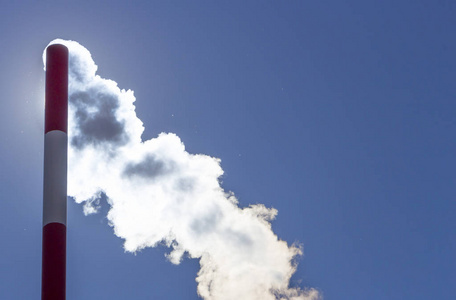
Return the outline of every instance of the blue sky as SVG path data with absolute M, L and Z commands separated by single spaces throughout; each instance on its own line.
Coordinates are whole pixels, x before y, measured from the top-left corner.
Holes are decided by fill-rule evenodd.
M 451 299 L 455 296 L 456 211 L 454 182 L 455 78 L 455 4 L 449 1 L 345 1 L 233 2 L 222 4 L 209 1 L 139 2 L 133 5 L 119 1 L 56 2 L 36 3 L 23 1 L 19 4 L 5 4 L 0 14 L 2 55 L 0 129 L 4 141 L 0 145 L 1 178 L 0 227 L 4 247 L 0 248 L 0 298 L 5 299 L 39 299 L 40 292 L 44 74 L 41 57 L 42 51 L 51 40 L 60 38 L 78 41 L 91 52 L 100 76 L 115 80 L 121 88 L 135 90 L 136 112 L 146 127 L 142 139 L 152 139 L 162 132 L 173 132 L 179 136 L 190 153 L 200 153 L 220 158 L 224 171 L 222 187 L 236 194 L 242 208 L 259 202 L 279 210 L 271 228 L 283 241 L 302 243 L 304 252 L 291 285 L 317 288 L 325 299 Z M 106 220 L 108 205 L 104 205 L 98 215 L 83 216 L 81 204 L 68 203 L 67 299 L 197 299 L 195 276 L 199 269 L 198 261 L 186 259 L 177 267 L 165 259 L 166 247 L 148 248 L 136 254 L 124 253 L 122 240 L 114 235 Z

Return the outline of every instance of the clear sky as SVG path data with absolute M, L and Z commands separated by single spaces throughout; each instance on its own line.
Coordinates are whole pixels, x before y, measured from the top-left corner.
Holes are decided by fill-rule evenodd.
M 60 38 L 78 41 L 91 52 L 100 76 L 117 81 L 120 88 L 134 90 L 136 111 L 145 128 L 143 139 L 155 138 L 160 132 L 172 132 L 180 137 L 189 153 L 200 153 L 220 158 L 223 170 L 222 186 L 236 195 L 242 208 L 259 202 L 279 210 L 271 228 L 283 241 L 302 243 L 304 254 L 290 283 L 294 286 L 317 288 L 325 299 L 451 299 L 456 296 L 456 268 L 455 135 L 456 22 L 456 5 L 451 1 L 233 1 L 223 4 L 212 1 L 146 1 L 131 3 L 124 1 L 48 2 L 25 1 L 3 5 L 0 15 L 1 74 L 0 147 L 1 182 L 0 223 L 2 242 L 0 249 L 0 299 L 40 299 L 44 81 L 41 52 L 52 39 Z M 105 203 L 98 214 L 85 216 L 81 205 L 69 201 L 68 214 L 67 299 L 197 299 L 195 276 L 199 269 L 198 260 L 184 259 L 178 267 L 165 259 L 166 247 L 148 248 L 136 254 L 124 253 L 123 240 L 115 236 L 105 216 L 109 208 Z

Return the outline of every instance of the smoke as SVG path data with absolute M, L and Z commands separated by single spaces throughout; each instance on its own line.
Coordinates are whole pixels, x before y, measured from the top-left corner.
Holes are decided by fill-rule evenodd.
M 166 258 L 173 264 L 179 264 L 184 256 L 199 259 L 201 267 L 197 275 L 197 292 L 202 298 L 218 300 L 225 299 L 319 299 L 319 293 L 314 289 L 289 288 L 290 278 L 296 269 L 295 258 L 303 253 L 298 245 L 289 246 L 272 232 L 270 221 L 276 217 L 277 210 L 260 204 L 241 209 L 234 194 L 224 191 L 219 180 L 223 173 L 219 159 L 204 155 L 188 153 L 178 136 L 172 133 L 161 133 L 158 137 L 145 141 L 141 139 L 143 124 L 135 114 L 134 91 L 119 89 L 116 82 L 96 76 L 97 68 L 89 51 L 76 42 L 57 39 L 51 42 L 65 44 L 69 49 L 69 154 L 68 194 L 83 206 L 85 214 L 97 213 L 99 207 L 100 197 L 105 194 L 110 207 L 107 217 L 115 235 L 123 239 L 125 251 L 132 252 L 164 244 L 172 249 Z

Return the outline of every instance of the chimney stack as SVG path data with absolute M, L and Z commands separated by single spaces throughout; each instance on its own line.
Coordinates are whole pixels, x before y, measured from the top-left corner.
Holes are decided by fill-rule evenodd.
M 66 296 L 66 230 L 67 208 L 67 140 L 68 96 L 68 50 L 65 46 L 58 44 L 47 46 L 46 53 L 46 76 L 45 99 L 45 126 L 43 209 L 42 261 L 42 300 L 64 300 Z

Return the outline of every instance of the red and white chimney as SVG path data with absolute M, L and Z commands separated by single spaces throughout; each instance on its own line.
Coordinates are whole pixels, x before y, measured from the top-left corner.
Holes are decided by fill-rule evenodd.
M 68 50 L 65 46 L 58 44 L 47 46 L 46 53 L 46 76 L 45 99 L 45 131 L 44 154 L 43 222 L 42 251 L 42 300 L 64 300 L 66 296 L 66 232 L 67 210 L 67 148 L 68 140 L 67 136 L 68 100 Z

